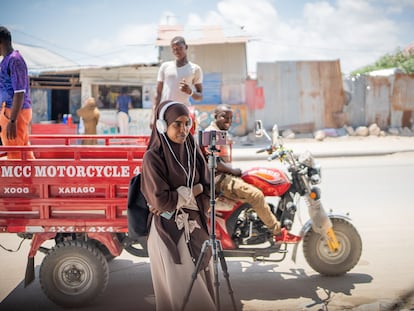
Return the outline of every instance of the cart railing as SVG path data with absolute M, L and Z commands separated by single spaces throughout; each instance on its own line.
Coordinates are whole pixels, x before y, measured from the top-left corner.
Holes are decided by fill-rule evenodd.
M 95 140 L 98 145 L 127 145 L 148 146 L 149 136 L 125 135 L 79 135 L 45 134 L 33 134 L 29 136 L 32 145 L 48 145 L 52 144 L 65 145 L 73 145 L 82 144 L 83 141 L 88 140 Z
M 92 232 L 96 230 L 123 232 L 127 231 L 126 211 L 128 188 L 131 177 L 139 173 L 142 165 L 142 159 L 146 151 L 148 140 L 148 136 L 93 135 L 31 135 L 32 139 L 47 140 L 57 144 L 22 146 L 0 146 L 0 152 L 20 152 L 23 159 L 15 160 L 10 160 L 5 157 L 0 158 L 0 232 L 54 232 L 58 230 L 65 232 L 72 230 L 83 232 Z M 100 145 L 79 145 L 79 136 L 86 139 L 92 137 L 102 141 Z M 34 153 L 36 159 L 26 159 L 28 150 Z

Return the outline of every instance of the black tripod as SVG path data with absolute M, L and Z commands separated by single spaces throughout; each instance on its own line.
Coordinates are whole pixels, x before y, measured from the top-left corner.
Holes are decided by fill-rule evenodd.
M 210 239 L 205 241 L 204 242 L 192 276 L 192 280 L 189 287 L 183 302 L 182 310 L 184 310 L 190 296 L 192 288 L 200 270 L 201 264 L 206 253 L 208 247 L 212 247 L 212 252 L 214 276 L 214 285 L 216 310 L 220 310 L 220 295 L 219 288 L 220 284 L 218 276 L 218 260 L 219 258 L 223 274 L 226 280 L 229 294 L 232 300 L 233 310 L 237 310 L 232 288 L 229 277 L 228 269 L 220 240 L 216 240 L 215 222 L 216 224 L 215 216 L 215 179 L 216 157 L 215 152 L 219 151 L 216 147 L 216 132 L 211 130 L 210 143 L 208 149 L 209 153 L 208 158 L 208 167 L 210 171 Z M 201 137 L 201 133 L 199 136 L 200 146 L 202 146 Z

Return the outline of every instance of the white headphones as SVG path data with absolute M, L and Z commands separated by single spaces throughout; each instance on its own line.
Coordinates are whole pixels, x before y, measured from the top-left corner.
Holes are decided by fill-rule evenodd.
M 167 130 L 168 126 L 166 121 L 164 119 L 164 115 L 166 111 L 169 107 L 173 105 L 178 104 L 185 105 L 183 104 L 178 102 L 174 102 L 174 101 L 168 103 L 161 108 L 158 119 L 156 121 L 156 125 L 157 131 L 161 134 L 163 134 L 167 132 Z M 192 119 L 190 117 L 190 119 L 192 123 Z

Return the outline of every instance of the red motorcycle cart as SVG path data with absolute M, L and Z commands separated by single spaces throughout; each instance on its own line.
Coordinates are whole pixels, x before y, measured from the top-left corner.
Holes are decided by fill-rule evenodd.
M 32 239 L 28 259 L 25 281 L 25 287 L 35 279 L 34 258 L 38 250 L 46 254 L 41 264 L 39 275 L 41 286 L 46 295 L 57 304 L 66 307 L 75 307 L 88 303 L 106 290 L 109 274 L 107 260 L 119 256 L 124 248 L 132 247 L 127 236 L 127 199 L 129 180 L 140 171 L 143 155 L 147 147 L 149 136 L 70 135 L 31 135 L 32 146 L 24 147 L 10 147 L 0 146 L 0 233 L 16 233 L 23 238 Z M 8 160 L 4 154 L 13 151 L 22 152 L 23 160 Z M 97 145 L 81 145 L 83 139 L 97 139 Z M 47 240 L 55 240 L 54 248 L 48 249 L 42 246 Z M 26 151 L 32 151 L 37 159 L 28 160 L 25 156 Z

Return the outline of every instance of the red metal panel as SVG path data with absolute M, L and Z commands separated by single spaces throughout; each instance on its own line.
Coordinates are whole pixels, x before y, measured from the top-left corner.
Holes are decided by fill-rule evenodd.
M 61 123 L 53 124 L 39 124 L 35 123 L 31 125 L 31 133 L 34 134 L 68 134 L 70 135 L 77 134 L 77 125 L 75 124 L 65 124 Z
M 38 158 L 31 160 L 10 161 L 6 159 L 0 159 L 0 231 L 7 232 L 30 232 L 34 233 L 55 232 L 81 232 L 90 233 L 117 232 L 127 232 L 126 210 L 127 202 L 128 185 L 131 177 L 139 173 L 149 137 L 122 137 L 94 136 L 98 139 L 102 140 L 105 144 L 90 146 L 77 144 L 78 135 L 64 137 L 57 135 L 50 136 L 40 135 L 35 138 L 48 139 L 51 143 L 57 141 L 65 145 L 36 145 L 21 147 L 10 147 L 0 146 L 0 152 L 32 150 Z M 116 253 L 116 246 L 112 249 Z

